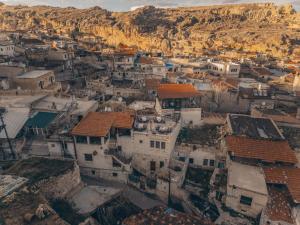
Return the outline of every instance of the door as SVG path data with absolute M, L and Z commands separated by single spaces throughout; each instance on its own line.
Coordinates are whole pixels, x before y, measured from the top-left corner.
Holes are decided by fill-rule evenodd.
M 156 169 L 156 162 L 155 161 L 151 161 L 150 164 L 150 169 L 151 171 L 155 171 Z

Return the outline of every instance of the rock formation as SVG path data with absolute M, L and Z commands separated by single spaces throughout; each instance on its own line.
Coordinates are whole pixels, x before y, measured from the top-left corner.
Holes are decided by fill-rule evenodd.
M 247 52 L 261 52 L 277 57 L 284 57 L 292 54 L 295 48 L 299 48 L 300 40 L 300 14 L 295 11 L 291 5 L 283 6 L 269 3 L 265 4 L 250 4 L 181 8 L 164 9 L 148 6 L 129 12 L 110 12 L 99 7 L 95 7 L 87 9 L 61 8 L 42 6 L 29 7 L 25 6 L 14 6 L 0 5 L 0 30 L 23 30 L 52 29 L 59 34 L 67 34 L 75 36 L 79 34 L 86 34 L 101 37 L 105 43 L 114 46 L 122 43 L 130 46 L 134 45 L 144 50 L 160 50 L 166 53 L 184 52 L 189 53 L 200 53 L 207 50 L 235 50 Z

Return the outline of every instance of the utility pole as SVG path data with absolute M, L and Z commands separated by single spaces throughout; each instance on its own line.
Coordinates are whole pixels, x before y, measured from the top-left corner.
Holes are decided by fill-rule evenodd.
M 172 204 L 171 197 L 171 173 L 169 168 L 168 170 L 168 183 L 169 181 L 168 185 L 169 189 L 168 187 L 168 205 L 170 208 Z
M 6 124 L 4 122 L 3 115 L 5 112 L 6 111 L 4 107 L 3 109 L 1 106 L 0 111 L 0 120 L 2 125 L 0 125 L 0 133 L 2 129 L 3 130 L 4 130 L 6 137 L 7 141 L 9 145 L 10 150 L 14 160 L 15 158 L 16 160 L 16 156 L 13 150 L 11 142 L 9 137 L 8 134 L 6 127 Z M 3 152 L 4 161 L 6 159 L 5 154 L 5 149 Z

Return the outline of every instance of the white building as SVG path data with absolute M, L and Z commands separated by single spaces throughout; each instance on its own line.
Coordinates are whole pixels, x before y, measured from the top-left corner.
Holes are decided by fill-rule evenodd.
M 52 96 L 48 96 L 32 104 L 32 109 L 40 111 L 44 111 L 62 113 L 69 114 L 71 119 L 73 119 L 79 121 L 84 117 L 90 112 L 96 111 L 99 105 L 97 101 L 93 100 L 81 100 L 74 98 L 76 97 L 66 98 L 61 98 Z
M 165 169 L 168 165 L 171 154 L 174 148 L 175 144 L 180 128 L 180 120 L 176 120 L 152 116 L 142 117 L 137 116 L 135 122 L 133 114 L 126 112 L 105 112 L 97 113 L 90 113 L 71 131 L 74 138 L 76 152 L 78 163 L 84 173 L 90 175 L 97 176 L 109 179 L 117 179 L 125 182 L 130 171 L 130 165 L 140 172 L 146 175 L 152 174 L 157 172 L 161 169 Z
M 14 44 L 11 42 L 7 41 L 4 41 L 0 42 L 0 56 L 14 56 L 15 48 Z
M 268 192 L 265 179 L 264 174 L 261 168 L 242 164 L 234 162 L 230 162 L 228 166 L 227 194 L 226 199 L 226 206 L 242 214 L 255 218 L 260 214 L 267 204 L 268 198 Z
M 23 143 L 23 138 L 19 138 L 18 135 L 21 131 L 24 125 L 29 118 L 29 108 L 25 107 L 8 107 L 4 110 L 6 110 L 3 115 L 3 119 L 4 123 L 6 126 L 7 134 L 15 154 L 19 154 Z M 3 130 L 4 129 L 0 130 L 0 145 L 3 152 L 1 155 L 4 154 L 9 160 L 10 154 L 10 148 L 5 131 Z M 0 121 L 0 126 L 2 126 L 2 124 Z
M 122 69 L 126 70 L 131 69 L 134 67 L 135 54 L 134 53 L 130 51 L 128 52 L 125 51 L 122 51 L 114 53 L 114 69 Z
M 202 124 L 201 116 L 202 112 L 201 108 L 199 107 L 201 99 L 201 94 L 190 84 L 161 84 L 158 88 L 158 96 L 156 100 L 155 108 L 158 114 L 163 115 L 171 115 L 175 113 L 179 113 L 181 115 L 183 126 L 198 126 Z
M 104 112 L 100 113 L 96 112 L 91 112 L 84 118 L 80 122 L 72 131 L 74 139 L 76 155 L 78 163 L 81 168 L 82 173 L 91 176 L 96 176 L 108 179 L 117 179 L 125 182 L 127 178 L 127 175 L 130 169 L 129 167 L 130 160 L 126 158 L 122 155 L 120 147 L 117 144 L 117 135 L 130 135 L 133 126 L 134 118 L 130 113 L 124 112 Z
M 141 57 L 138 62 L 137 65 L 141 70 L 147 74 L 149 74 L 158 79 L 165 78 L 166 76 L 167 70 L 163 62 L 150 58 L 145 57 Z
M 235 63 L 229 62 L 209 62 L 208 66 L 208 70 L 213 73 L 216 74 L 220 75 L 224 75 L 232 77 L 238 77 L 240 72 L 240 65 Z
M 172 119 L 172 118 L 149 116 L 138 116 L 135 121 L 133 131 L 131 132 L 131 136 L 118 136 L 118 145 L 122 146 L 122 150 L 127 157 L 133 157 L 132 166 L 145 175 L 158 172 L 168 167 L 170 158 L 175 146 L 175 143 L 180 130 L 181 124 L 181 120 Z

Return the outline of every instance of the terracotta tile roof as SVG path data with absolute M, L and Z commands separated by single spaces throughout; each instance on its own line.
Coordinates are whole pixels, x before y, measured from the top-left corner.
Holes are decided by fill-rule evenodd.
M 264 168 L 265 178 L 266 176 L 266 182 L 269 184 L 279 184 L 286 185 L 287 188 L 289 192 L 295 203 L 300 203 L 300 168 L 293 168 L 278 167 L 274 168 Z
M 267 216 L 269 220 L 276 221 L 283 221 L 292 224 L 294 224 L 294 220 L 292 215 L 292 211 L 287 194 L 282 190 L 271 186 L 268 188 L 269 200 L 265 209 L 265 213 Z
M 295 164 L 298 162 L 294 152 L 290 147 L 287 141 L 279 141 L 263 140 L 253 139 L 245 137 L 232 136 L 228 136 L 225 138 L 228 149 L 234 156 L 242 158 L 262 160 L 262 161 L 274 163 L 277 162 L 281 162 Z
M 145 79 L 145 86 L 147 90 L 157 90 L 160 84 L 160 80 L 158 79 Z
M 294 66 L 289 66 L 288 69 L 292 70 L 294 74 L 295 73 L 296 75 L 296 73 L 300 73 L 300 69 L 298 67 Z
M 110 112 L 105 114 L 110 114 L 111 117 L 114 117 L 113 127 L 116 128 L 125 128 L 129 129 L 132 128 L 134 120 L 134 116 L 132 112 Z
M 200 93 L 196 90 L 192 84 L 161 84 L 158 88 L 158 95 L 160 99 L 164 99 L 181 98 L 189 98 L 193 97 L 200 96 Z
M 132 127 L 134 120 L 132 113 L 126 112 L 90 112 L 78 125 L 74 127 L 71 133 L 74 135 L 91 136 L 99 137 L 100 136 L 102 137 L 107 135 L 112 127 L 119 128 L 132 128 Z
M 147 57 L 141 57 L 139 61 L 140 64 L 153 64 L 153 60 L 151 58 Z
M 137 52 L 135 49 L 131 48 L 120 48 L 120 49 L 115 51 L 114 54 L 114 55 L 123 56 L 134 56 Z
M 195 217 L 195 216 L 184 213 L 179 212 L 173 209 L 167 209 L 163 206 L 159 206 L 154 208 L 146 210 L 138 214 L 129 217 L 124 220 L 123 220 L 122 224 L 127 225 L 212 225 L 215 224 L 208 219 L 206 218 Z

